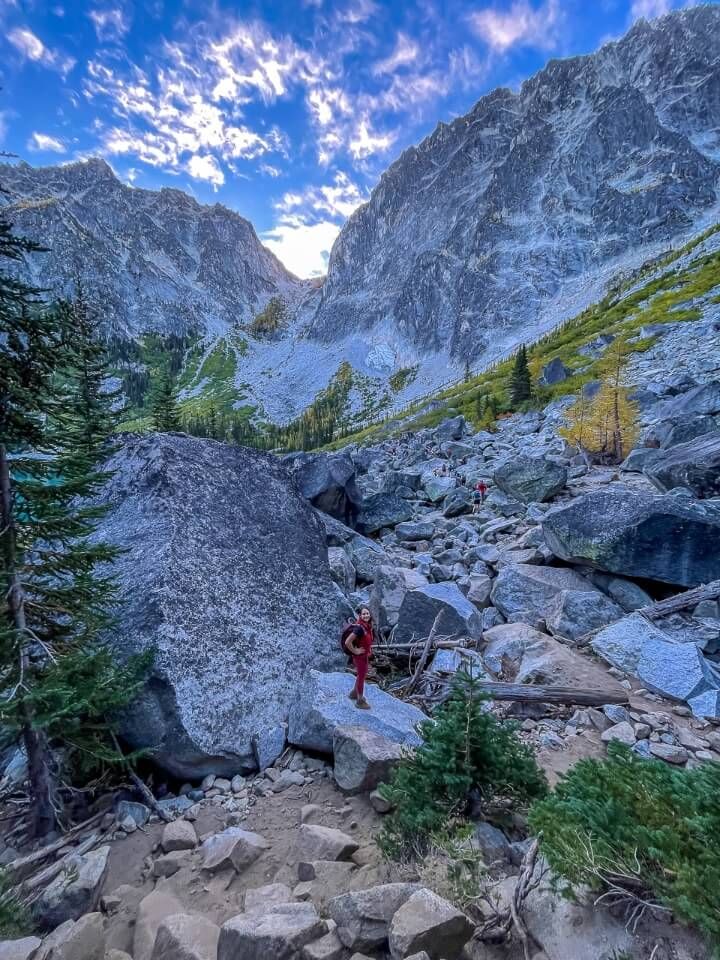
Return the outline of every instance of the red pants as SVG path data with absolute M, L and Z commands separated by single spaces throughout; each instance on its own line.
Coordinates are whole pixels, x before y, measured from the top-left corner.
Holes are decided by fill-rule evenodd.
M 364 698 L 364 686 L 368 671 L 369 661 L 367 654 L 357 656 L 353 656 L 353 660 L 356 671 L 356 679 L 355 688 L 358 698 Z

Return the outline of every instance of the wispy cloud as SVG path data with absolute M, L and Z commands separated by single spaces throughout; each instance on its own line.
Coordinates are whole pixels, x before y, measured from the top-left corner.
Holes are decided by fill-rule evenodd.
M 417 42 L 401 31 L 398 35 L 395 47 L 390 55 L 374 63 L 372 67 L 372 73 L 376 76 L 395 73 L 400 68 L 416 64 L 420 56 L 420 49 Z
M 65 77 L 76 63 L 75 59 L 51 48 L 47 47 L 39 37 L 29 29 L 25 27 L 17 27 L 10 30 L 7 34 L 7 38 L 24 60 L 33 62 L 58 72 Z
M 131 24 L 130 15 L 123 9 L 118 7 L 90 10 L 87 15 L 93 23 L 98 39 L 102 42 L 121 40 L 129 32 Z
M 205 181 L 211 184 L 216 189 L 225 182 L 225 176 L 214 156 L 208 155 L 193 155 L 189 160 L 187 164 L 187 172 L 195 179 Z
M 630 16 L 634 20 L 643 17 L 649 19 L 664 15 L 672 10 L 672 5 L 671 0 L 634 0 L 631 6 Z
M 60 154 L 65 153 L 67 149 L 64 143 L 59 139 L 49 135 L 39 132 L 33 132 L 25 145 L 30 152 L 52 152 Z
M 503 53 L 515 46 L 533 47 L 539 49 L 553 49 L 557 42 L 557 29 L 560 18 L 560 7 L 559 0 L 547 0 L 536 7 L 527 0 L 516 0 L 507 11 L 492 7 L 477 10 L 469 14 L 468 20 L 473 31 L 495 52 Z

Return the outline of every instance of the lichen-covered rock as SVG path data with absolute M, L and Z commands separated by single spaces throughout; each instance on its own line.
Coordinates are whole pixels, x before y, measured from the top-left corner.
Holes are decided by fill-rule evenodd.
M 124 549 L 112 567 L 120 586 L 117 631 L 108 638 L 119 657 L 154 647 L 156 654 L 151 680 L 124 720 L 124 734 L 135 747 L 152 749 L 154 760 L 178 777 L 196 778 L 206 773 L 231 774 L 257 766 L 252 747 L 253 735 L 280 727 L 310 665 L 329 669 L 342 662 L 337 640 L 338 627 L 349 610 L 330 577 L 324 531 L 315 513 L 297 491 L 284 466 L 274 457 L 244 448 L 173 434 L 127 437 L 107 465 L 116 472 L 97 497 L 109 510 L 98 526 L 97 538 Z
M 104 845 L 85 854 L 69 857 L 66 865 L 60 874 L 46 887 L 33 909 L 39 923 L 44 927 L 52 928 L 68 920 L 76 920 L 83 915 L 94 910 L 98 905 L 102 887 L 108 867 L 109 845 Z
M 708 549 L 708 544 L 720 542 L 720 505 L 683 499 L 668 495 L 656 495 L 624 488 L 614 487 L 591 492 L 547 513 L 542 522 L 543 534 L 548 545 L 555 555 L 567 561 L 585 563 L 608 572 L 691 587 L 720 578 L 720 551 Z

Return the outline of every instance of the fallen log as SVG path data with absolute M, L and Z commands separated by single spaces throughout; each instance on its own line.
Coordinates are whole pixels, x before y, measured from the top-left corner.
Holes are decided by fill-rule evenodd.
M 584 706 L 601 706 L 607 704 L 625 704 L 629 702 L 627 692 L 581 688 L 512 683 L 497 681 L 478 681 L 477 686 L 479 691 L 488 694 L 494 699 L 500 701 L 535 702 Z M 452 678 L 438 682 L 443 685 L 452 684 Z
M 28 873 L 29 869 L 41 863 L 53 854 L 74 841 L 77 836 L 91 828 L 101 820 L 104 814 L 100 812 L 66 832 L 61 838 L 30 854 L 12 861 L 5 867 L 6 872 L 16 881 Z
M 638 610 L 639 614 L 651 621 L 656 620 L 673 613 L 693 607 L 703 600 L 715 600 L 720 598 L 720 580 L 716 580 L 652 604 Z
M 81 856 L 88 852 L 95 847 L 103 835 L 103 830 L 89 836 L 76 848 L 68 852 L 64 857 L 37 873 L 23 881 L 19 886 L 19 893 L 24 898 L 23 902 L 27 904 L 39 895 L 35 892 L 45 888 L 56 876 L 62 873 L 71 858 Z
M 440 610 L 435 618 L 415 670 L 404 689 L 405 694 L 410 694 L 415 689 L 428 660 L 434 640 L 437 634 L 439 624 L 444 611 Z

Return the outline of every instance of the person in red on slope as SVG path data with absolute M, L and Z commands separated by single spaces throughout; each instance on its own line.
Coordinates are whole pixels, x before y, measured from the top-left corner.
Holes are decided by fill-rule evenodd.
M 487 492 L 487 486 L 483 481 L 479 481 L 475 486 L 473 494 L 473 512 L 477 513 L 484 502 L 485 496 Z
M 371 708 L 364 694 L 364 688 L 369 666 L 369 662 L 373 641 L 373 628 L 371 612 L 367 607 L 362 607 L 359 612 L 357 621 L 349 626 L 343 633 L 342 647 L 352 657 L 356 672 L 356 681 L 353 689 L 348 697 L 354 701 L 357 708 L 367 710 Z

